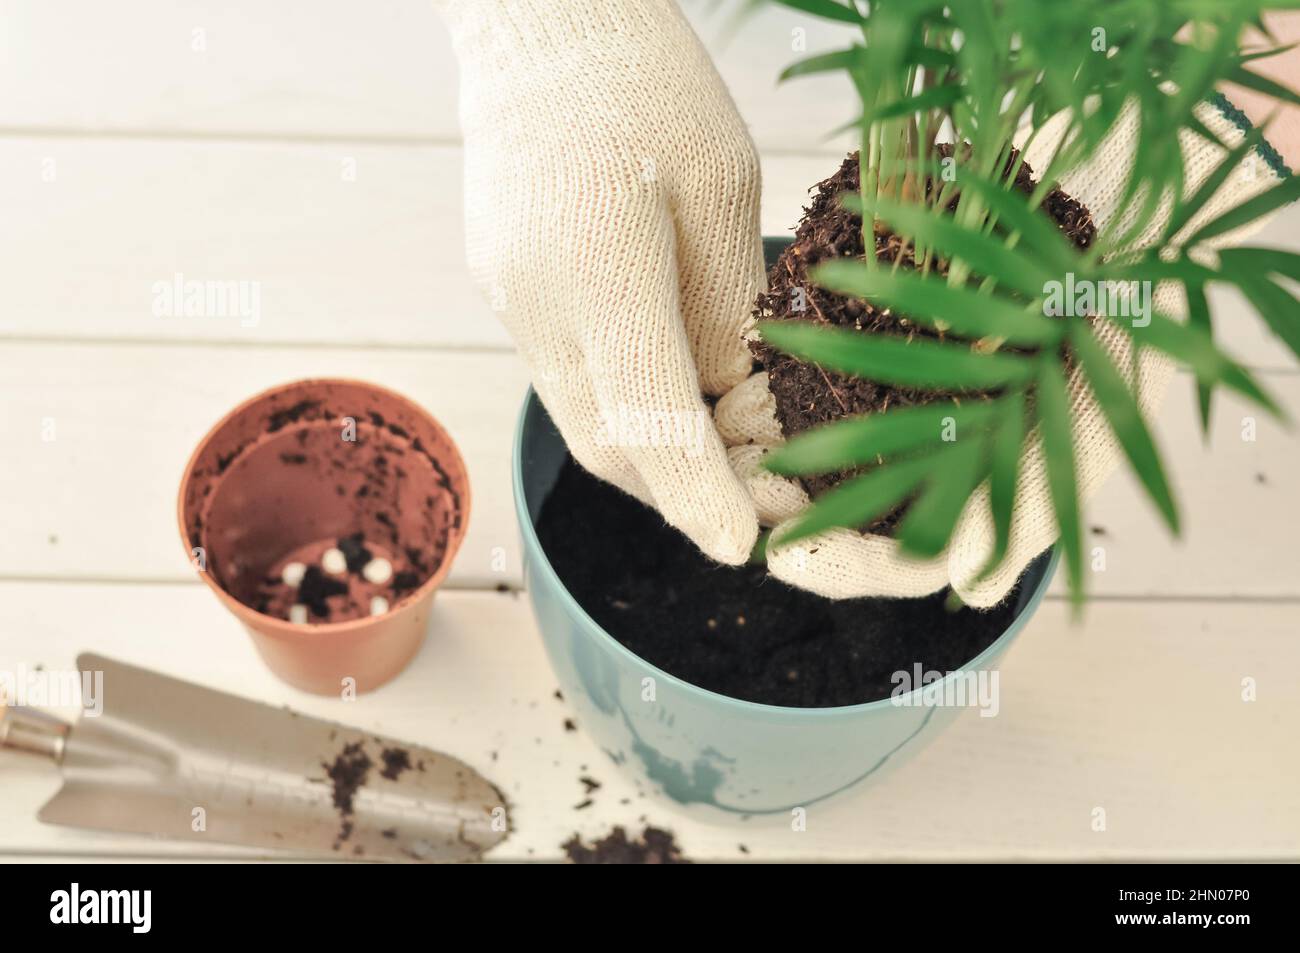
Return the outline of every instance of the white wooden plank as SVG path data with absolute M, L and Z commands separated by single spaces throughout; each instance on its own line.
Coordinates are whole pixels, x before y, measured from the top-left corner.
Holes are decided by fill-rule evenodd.
M 174 508 L 179 479 L 191 451 L 213 423 L 238 402 L 272 385 L 299 378 L 339 376 L 371 380 L 400 391 L 428 408 L 450 431 L 468 464 L 474 499 L 467 535 L 448 584 L 490 587 L 520 580 L 518 535 L 511 505 L 509 461 L 513 424 L 527 384 L 524 370 L 512 352 L 470 353 L 276 349 L 9 344 L 0 347 L 0 400 L 7 410 L 0 418 L 0 434 L 9 462 L 0 469 L 0 520 L 6 528 L 6 544 L 0 548 L 0 575 L 193 580 L 176 529 Z
M 0 286 L 6 290 L 0 314 L 0 337 L 379 345 L 508 348 L 508 336 L 466 273 L 463 250 L 460 150 L 453 147 L 74 139 L 11 138 L 0 151 Z M 766 156 L 762 224 L 766 234 L 786 234 L 796 225 L 810 186 L 834 171 L 836 159 L 825 156 Z M 187 317 L 158 316 L 154 309 L 156 283 L 171 283 L 178 273 L 191 280 L 242 281 L 258 291 L 256 313 Z M 1225 347 L 1253 366 L 1293 370 L 1296 362 L 1239 300 L 1222 294 L 1216 301 L 1218 334 Z M 1300 250 L 1299 207 L 1284 214 L 1261 239 Z
M 85 132 L 140 134 L 450 142 L 460 139 L 456 110 L 458 75 L 447 32 L 426 0 L 397 0 L 361 6 L 342 0 L 273 0 L 212 3 L 201 0 L 135 0 L 128 15 L 113 5 L 63 0 L 4 0 L 0 5 L 0 131 Z M 853 29 L 771 4 L 736 20 L 741 0 L 682 0 L 683 8 L 708 49 L 761 150 L 773 154 L 827 150 L 833 153 L 850 140 L 828 134 L 854 116 L 856 99 L 847 80 L 836 74 L 804 78 L 778 87 L 776 79 L 784 65 L 807 55 L 844 47 L 856 37 Z
M 1085 510 L 1086 587 L 1089 592 L 1107 596 L 1179 595 L 1197 598 L 1228 596 L 1276 597 L 1300 595 L 1295 572 L 1297 560 L 1289 529 L 1298 519 L 1289 485 L 1300 462 L 1300 443 L 1294 433 L 1252 404 L 1222 392 L 1214 397 L 1209 440 L 1202 437 L 1192 376 L 1178 373 L 1172 382 L 1155 433 L 1182 516 L 1182 538 L 1172 536 L 1126 461 Z M 1266 374 L 1266 385 L 1294 418 L 1300 407 L 1300 379 L 1290 374 Z M 1054 581 L 1054 592 L 1066 591 L 1063 572 Z
M 0 333 L 4 337 L 210 341 L 223 342 L 509 347 L 509 337 L 466 273 L 463 245 L 460 149 L 444 147 L 17 138 L 4 140 L 0 167 L 0 286 L 5 287 Z M 191 280 L 246 282 L 257 294 L 257 309 L 202 317 L 158 316 L 154 308 L 156 283 L 171 284 L 178 273 Z M 826 159 L 777 158 L 766 161 L 764 228 L 782 232 L 797 222 L 808 185 L 829 173 Z
M 305 695 L 280 684 L 262 667 L 239 626 L 198 586 L 0 584 L 0 669 L 40 663 L 50 669 L 70 667 L 78 650 L 89 649 L 209 685 L 448 750 L 491 777 L 512 799 L 516 831 L 494 855 L 497 860 L 554 859 L 570 834 L 602 835 L 614 824 L 656 823 L 674 830 L 687 854 L 697 859 L 1171 859 L 1300 858 L 1300 815 L 1294 799 L 1300 772 L 1293 756 L 1294 726 L 1300 715 L 1300 683 L 1285 676 L 1300 660 L 1295 604 L 1124 602 L 1091 604 L 1080 626 L 1071 626 L 1064 602 L 1048 601 L 1006 658 L 1000 684 L 1001 713 L 990 719 L 967 713 L 911 762 L 876 784 L 809 807 L 807 830 L 795 833 L 785 815 L 743 818 L 645 796 L 582 734 L 563 730 L 570 710 L 551 695 L 555 686 L 524 596 L 449 591 L 436 604 L 430 638 L 410 669 L 388 687 L 351 703 Z M 19 754 L 0 753 L 7 809 L 0 813 L 0 854 L 151 854 L 193 856 L 194 847 L 41 826 L 33 813 L 58 783 L 53 769 Z M 590 809 L 578 811 L 584 773 L 603 783 Z M 1242 701 L 1243 678 L 1256 679 L 1258 701 Z M 1105 811 L 1105 831 L 1093 830 L 1096 808 Z
M 860 36 L 851 25 L 820 19 L 774 4 L 762 4 L 738 19 L 734 14 L 743 4 L 712 4 L 705 0 L 682 3 L 710 54 L 761 152 L 777 154 L 823 151 L 833 155 L 852 149 L 852 133 L 832 134 L 857 117 L 861 105 L 846 75 L 837 72 L 803 77 L 778 85 L 780 72 L 793 62 L 818 53 L 846 48 Z
M 398 0 L 362 6 L 338 0 L 273 0 L 216 4 L 199 0 L 135 0 L 129 16 L 109 4 L 4 0 L 0 46 L 0 129 L 242 136 L 279 136 L 458 141 L 457 101 L 458 72 L 446 30 L 426 0 Z M 851 29 L 787 10 L 764 9 L 734 26 L 733 12 L 740 4 L 683 3 L 761 148 L 778 152 L 828 147 L 826 134 L 853 117 L 852 88 L 838 76 L 821 77 L 778 88 L 775 79 L 786 64 L 808 53 L 847 44 Z
M 77 139 L 16 139 L 0 151 L 0 194 L 7 213 L 0 222 L 0 281 L 8 289 L 0 319 L 0 333 L 17 336 L 279 342 L 508 346 L 508 335 L 467 277 L 463 248 L 460 149 L 435 147 L 392 149 L 361 145 L 342 146 Z M 257 293 L 256 308 L 192 317 L 155 313 L 155 285 L 173 283 L 177 273 L 189 280 L 246 282 Z
M 452 572 L 453 586 L 519 582 L 518 542 L 510 492 L 508 452 L 526 375 L 514 354 L 191 346 L 8 344 L 0 347 L 0 439 L 13 462 L 0 469 L 0 524 L 6 527 L 7 545 L 0 548 L 0 577 L 39 577 L 192 580 L 192 574 L 177 540 L 172 507 L 178 478 L 190 451 L 209 426 L 238 401 L 268 386 L 299 377 L 339 375 L 369 379 L 396 388 L 424 404 L 450 428 L 467 460 L 476 492 L 470 534 Z M 1300 443 L 1268 418 L 1227 397 L 1216 408 L 1214 437 L 1207 450 L 1199 434 L 1189 378 L 1176 378 L 1157 432 L 1184 512 L 1186 536 L 1181 544 L 1170 539 L 1132 478 L 1117 475 L 1087 513 L 1088 525 L 1104 529 L 1089 541 L 1105 548 L 1105 570 L 1091 574 L 1088 589 L 1098 595 L 1290 597 L 1300 595 L 1289 529 L 1297 521 L 1295 496 L 1286 492 L 1300 456 Z M 1300 413 L 1300 376 L 1272 372 L 1262 378 L 1294 416 Z M 1242 441 L 1242 417 L 1256 418 L 1257 439 Z M 492 569 L 498 546 L 506 554 L 504 573 Z M 42 441 L 49 420 L 56 439 Z
M 4 0 L 0 64 L 0 126 L 21 129 L 233 134 L 293 134 L 305 136 L 456 137 L 456 68 L 448 36 L 429 3 L 415 0 L 358 5 L 336 0 L 283 0 L 213 3 L 202 0 L 136 0 L 128 10 L 106 4 L 39 0 Z

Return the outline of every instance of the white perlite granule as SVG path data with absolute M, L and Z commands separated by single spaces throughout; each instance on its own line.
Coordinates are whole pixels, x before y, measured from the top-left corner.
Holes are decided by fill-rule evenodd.
M 362 572 L 365 579 L 372 584 L 382 584 L 388 581 L 392 575 L 392 567 L 389 561 L 381 557 L 377 557 L 368 562 L 363 568 Z
M 305 564 L 301 562 L 290 562 L 284 566 L 281 576 L 283 583 L 291 587 L 296 588 L 300 585 L 305 574 L 306 568 Z

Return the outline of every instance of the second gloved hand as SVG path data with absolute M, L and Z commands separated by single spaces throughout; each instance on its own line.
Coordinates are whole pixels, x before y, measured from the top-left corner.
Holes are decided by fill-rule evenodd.
M 987 483 L 970 496 L 946 550 L 932 559 L 911 559 L 894 538 L 841 527 L 783 547 L 779 535 L 810 503 L 802 485 L 763 469 L 764 452 L 784 442 L 765 372 L 745 380 L 717 403 L 716 420 L 738 475 L 749 487 L 763 524 L 775 527 L 767 556 L 769 572 L 786 582 L 831 598 L 926 596 L 949 585 L 968 606 L 991 607 L 1006 598 L 1029 563 L 1057 540 L 1058 531 L 1047 480 L 1043 446 L 1037 434 L 1031 435 L 1021 459 L 1007 556 L 995 571 L 983 577 L 995 540 Z M 1060 187 L 1087 206 L 1100 227 L 1125 213 L 1120 203 L 1134 152 L 1137 119 L 1130 109 L 1089 161 L 1066 176 Z M 1068 376 L 1080 501 L 1085 502 L 1123 461 L 1123 454 L 1102 411 L 1077 367 Z M 1274 185 L 1279 179 L 1257 152 L 1251 152 L 1180 234 L 1190 234 L 1202 223 Z M 1173 370 L 1173 364 L 1153 348 L 1145 348 L 1139 362 L 1139 406 L 1148 421 L 1155 415 Z M 1189 133 L 1184 137 L 1187 191 L 1195 192 L 1225 153 Z M 1128 333 L 1109 320 L 1097 319 L 1097 338 L 1119 367 L 1131 374 L 1132 344 Z M 1066 115 L 1052 118 L 1026 156 L 1032 168 L 1043 168 L 1066 127 Z M 1209 103 L 1198 107 L 1198 118 L 1224 141 L 1236 144 L 1243 136 L 1231 118 Z M 1186 313 L 1186 301 L 1180 287 L 1165 281 L 1154 288 L 1151 304 L 1156 312 L 1179 317 Z M 1234 245 L 1264 224 L 1262 220 L 1209 241 L 1199 252 Z M 1148 243 L 1162 226 L 1167 211 L 1135 243 L 1140 247 Z

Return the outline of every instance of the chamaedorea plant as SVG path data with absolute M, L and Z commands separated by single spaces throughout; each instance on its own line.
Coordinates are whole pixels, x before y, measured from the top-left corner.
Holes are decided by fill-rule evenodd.
M 817 285 L 891 309 L 939 334 L 910 340 L 794 321 L 760 322 L 765 342 L 804 361 L 894 386 L 982 398 L 892 409 L 828 424 L 796 436 L 768 457 L 768 468 L 785 475 L 858 472 L 819 498 L 775 543 L 786 544 L 833 527 L 859 527 L 906 502 L 908 509 L 894 532 L 905 551 L 926 558 L 943 552 L 969 497 L 987 480 L 996 539 L 986 575 L 1006 557 L 1025 441 L 1040 435 L 1047 481 L 1074 600 L 1083 599 L 1083 549 L 1068 378 L 1082 373 L 1133 469 L 1170 528 L 1179 532 L 1179 514 L 1160 455 L 1140 411 L 1137 359 L 1122 366 L 1098 338 L 1099 322 L 1114 321 L 1130 336 L 1134 355 L 1149 347 L 1188 367 L 1197 377 L 1202 425 L 1208 427 L 1211 392 L 1223 385 L 1280 416 L 1279 409 L 1248 371 L 1214 345 L 1206 288 L 1217 283 L 1237 287 L 1272 330 L 1300 355 L 1300 304 L 1281 279 L 1300 279 L 1300 256 L 1272 248 L 1244 247 L 1203 255 L 1206 243 L 1299 197 L 1300 179 L 1289 177 L 1250 200 L 1188 228 L 1260 137 L 1256 130 L 1230 148 L 1193 111 L 1226 80 L 1295 104 L 1298 95 L 1250 72 L 1243 37 L 1268 8 L 1300 6 L 1274 0 L 960 0 L 776 0 L 782 4 L 856 27 L 852 46 L 795 63 L 784 77 L 839 70 L 847 72 L 861 100 L 860 191 L 841 200 L 862 216 L 866 250 L 886 231 L 903 240 L 911 268 L 868 255 L 825 262 L 811 273 Z M 1101 226 L 1086 249 L 1068 242 L 1040 207 L 1052 184 L 1092 157 L 1122 121 L 1133 125 L 1135 146 L 1118 213 Z M 1149 312 L 1136 321 L 1125 317 L 1123 298 L 1098 294 L 1081 317 L 1062 318 L 1063 288 L 1148 289 L 1162 280 L 1180 284 L 1188 297 L 1187 319 Z M 1067 125 L 1028 192 L 1014 187 L 1020 163 L 1049 118 L 1063 111 Z M 1195 189 L 1184 178 L 1185 134 L 1223 146 L 1223 159 Z M 955 424 L 967 439 L 946 440 L 940 420 Z M 1027 121 L 1035 132 L 1017 150 L 1012 139 Z

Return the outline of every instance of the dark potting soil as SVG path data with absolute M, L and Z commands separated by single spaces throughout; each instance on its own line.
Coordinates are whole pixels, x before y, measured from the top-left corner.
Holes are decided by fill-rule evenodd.
M 360 532 L 333 540 L 318 540 L 293 550 L 270 567 L 268 572 L 259 582 L 251 603 L 260 613 L 292 619 L 291 609 L 296 603 L 305 606 L 309 611 L 308 622 L 333 622 L 362 618 L 376 613 L 373 601 L 377 596 L 385 601 L 380 611 L 385 611 L 400 600 L 407 591 L 420 585 L 424 578 L 409 569 L 393 571 L 390 578 L 382 582 L 371 582 L 363 572 L 374 556 L 384 558 L 391 567 L 414 566 L 419 555 L 375 543 L 366 546 L 364 534 Z M 336 548 L 343 554 L 346 568 L 337 575 L 324 569 L 322 561 L 327 548 Z M 304 563 L 306 568 L 297 587 L 284 581 L 283 568 L 294 561 Z
M 849 154 L 836 173 L 816 186 L 816 191 L 797 228 L 793 240 L 768 272 L 768 290 L 758 298 L 754 317 L 767 320 L 794 320 L 874 334 L 942 339 L 945 334 L 863 299 L 845 296 L 817 287 L 808 271 L 826 260 L 864 257 L 864 240 L 861 216 L 842 207 L 839 196 L 859 190 L 858 153 Z M 862 415 L 897 407 L 935 402 L 989 399 L 997 394 L 989 391 L 967 391 L 956 394 L 896 387 L 830 371 L 792 357 L 760 342 L 751 344 L 754 354 L 767 372 L 782 432 L 789 438 L 808 429 L 850 415 Z M 1089 210 L 1056 187 L 1045 196 L 1041 209 L 1079 249 L 1090 247 L 1096 232 Z M 913 247 L 888 229 L 878 228 L 874 235 L 875 253 L 879 261 L 914 268 Z M 805 487 L 813 497 L 863 470 L 858 469 L 801 478 Z M 1014 185 L 1027 195 L 1037 186 L 1028 163 L 1019 164 Z M 862 528 L 886 534 L 896 525 L 904 506 Z M 947 263 L 939 259 L 934 266 L 939 273 L 946 273 Z M 1018 156 L 1013 151 L 1005 171 L 1008 175 Z M 927 181 L 926 194 L 933 194 L 936 183 Z M 943 154 L 951 155 L 951 147 L 943 147 Z
M 947 672 L 964 666 L 1006 630 L 1014 615 L 1015 593 L 993 610 L 946 609 L 946 590 L 926 598 L 830 600 L 769 578 L 763 566 L 729 567 L 712 562 L 654 511 L 618 489 L 595 478 L 569 458 L 540 513 L 536 528 L 542 547 L 564 585 L 597 623 L 640 658 L 698 687 L 748 701 L 793 707 L 829 707 L 859 704 L 888 697 L 895 686 L 894 673 L 920 665 L 923 671 Z
M 317 617 L 328 618 L 331 610 L 326 600 L 333 596 L 346 596 L 349 590 L 347 583 L 327 577 L 318 566 L 312 565 L 307 567 L 298 588 L 297 599 L 308 607 Z
M 359 532 L 337 540 L 338 547 L 344 555 L 348 571 L 354 573 L 360 573 L 372 557 L 371 551 L 364 546 L 364 533 Z
M 687 864 L 691 862 L 683 857 L 672 833 L 652 826 L 647 826 L 640 839 L 629 839 L 624 827 L 617 826 L 608 835 L 586 846 L 577 834 L 561 845 L 570 861 L 577 864 Z

